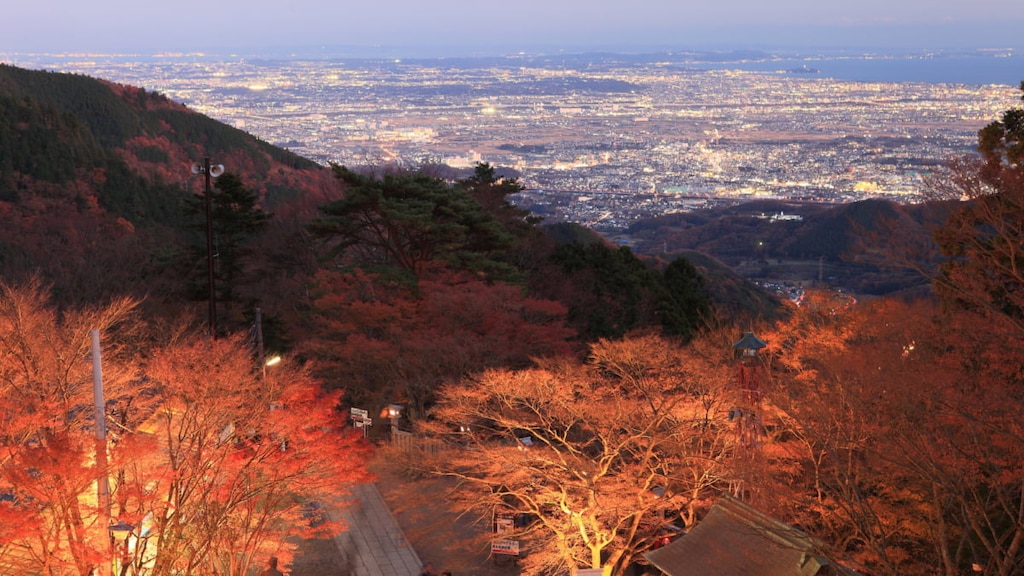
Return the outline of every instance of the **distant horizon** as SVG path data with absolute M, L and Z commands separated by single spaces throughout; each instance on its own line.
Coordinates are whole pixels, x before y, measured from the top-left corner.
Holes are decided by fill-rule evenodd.
M 820 76 L 841 80 L 879 82 L 918 82 L 960 84 L 1001 84 L 1017 88 L 1024 79 L 1024 50 L 986 47 L 980 48 L 921 49 L 837 48 L 735 47 L 675 48 L 656 46 L 621 47 L 617 50 L 610 47 L 574 50 L 536 47 L 532 50 L 512 50 L 470 53 L 454 49 L 418 50 L 418 55 L 405 55 L 417 50 L 409 47 L 332 45 L 239 51 L 174 53 L 84 53 L 80 52 L 50 53 L 0 53 L 0 62 L 28 68 L 79 72 L 103 61 L 119 66 L 145 62 L 154 65 L 188 62 L 275 61 L 348 62 L 353 65 L 415 65 L 484 66 L 586 68 L 591 66 L 666 65 L 683 66 L 695 69 L 725 69 L 767 73 L 793 73 L 805 68 Z
M 907 56 L 930 55 L 941 56 L 990 54 L 1024 56 L 1024 46 L 989 44 L 937 46 L 901 46 L 818 44 L 797 45 L 744 42 L 733 44 L 724 43 L 687 45 L 658 43 L 634 44 L 579 44 L 573 45 L 543 44 L 476 47 L 451 44 L 421 45 L 407 44 L 309 44 L 249 46 L 222 46 L 205 49 L 175 50 L 5 50 L 0 47 L 0 55 L 39 56 L 93 56 L 147 58 L 236 58 L 240 57 L 301 59 L 334 58 L 385 59 L 468 59 L 534 56 L 549 57 L 557 55 L 630 55 L 637 56 L 661 54 L 688 55 L 722 55 L 756 53 L 778 57 L 815 57 Z
M 1019 56 L 1024 55 L 1024 43 L 1019 46 L 1001 44 L 893 46 L 867 45 L 812 44 L 800 45 L 744 42 L 735 44 L 722 43 L 685 45 L 660 43 L 611 45 L 607 44 L 542 44 L 477 47 L 456 45 L 348 44 L 302 44 L 271 46 L 212 46 L 205 49 L 101 50 L 6 50 L 0 47 L 0 55 L 45 56 L 67 56 L 80 55 L 116 57 L 123 56 L 150 58 L 170 57 L 253 58 L 296 58 L 423 59 L 490 58 L 530 55 L 537 56 L 600 54 L 636 55 L 669 53 L 726 54 L 737 52 L 760 52 L 781 56 L 791 55 L 808 56 L 856 56 L 879 55 L 904 56 L 922 54 L 953 54 L 1001 52 Z

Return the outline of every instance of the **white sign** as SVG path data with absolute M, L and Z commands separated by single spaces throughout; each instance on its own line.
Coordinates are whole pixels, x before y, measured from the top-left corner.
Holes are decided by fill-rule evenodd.
M 519 541 L 511 540 L 493 540 L 491 546 L 491 554 L 519 555 Z
M 513 531 L 514 519 L 511 515 L 507 515 L 499 514 L 495 521 L 495 533 L 500 535 L 511 532 Z
M 589 569 L 577 568 L 574 572 L 574 576 L 602 576 L 604 570 L 599 568 L 595 569 Z

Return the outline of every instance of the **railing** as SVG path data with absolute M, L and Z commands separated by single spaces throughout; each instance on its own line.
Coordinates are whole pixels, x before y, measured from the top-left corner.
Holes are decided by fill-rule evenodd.
M 438 454 L 443 448 L 443 443 L 436 439 L 419 436 L 411 432 L 395 429 L 393 429 L 391 438 L 393 445 L 407 452 L 417 451 L 432 454 Z

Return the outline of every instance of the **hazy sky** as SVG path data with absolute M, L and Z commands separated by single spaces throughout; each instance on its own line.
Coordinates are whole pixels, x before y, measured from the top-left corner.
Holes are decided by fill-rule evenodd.
M 416 46 L 449 47 L 449 52 L 482 53 L 507 50 L 602 48 L 796 47 L 803 46 L 938 48 L 969 47 L 1024 49 L 1024 4 L 1018 0 L 536 0 L 210 0 L 10 0 L 0 11 L 0 52 L 121 52 L 125 53 L 250 51 L 328 46 L 400 47 L 413 57 Z

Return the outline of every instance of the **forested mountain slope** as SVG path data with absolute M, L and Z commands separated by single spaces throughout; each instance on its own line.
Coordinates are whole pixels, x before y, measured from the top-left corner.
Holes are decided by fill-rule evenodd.
M 242 177 L 268 207 L 296 197 L 304 190 L 329 181 L 329 173 L 315 163 L 197 113 L 157 93 L 78 75 L 27 70 L 0 64 L 0 199 L 10 201 L 54 194 L 54 184 L 67 189 L 70 201 L 91 203 L 136 223 L 147 221 L 173 223 L 178 214 L 177 205 L 189 185 L 201 185 L 197 178 L 193 184 L 189 165 L 208 156 Z

